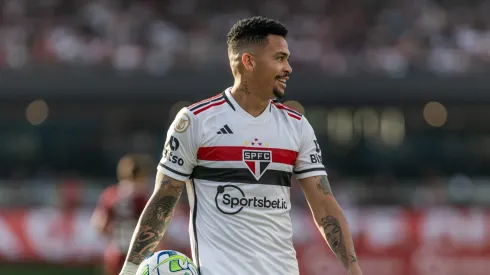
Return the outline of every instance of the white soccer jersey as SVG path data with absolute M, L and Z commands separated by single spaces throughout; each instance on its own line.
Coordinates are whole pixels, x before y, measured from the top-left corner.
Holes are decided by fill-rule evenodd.
M 299 275 L 298 266 L 292 240 L 292 227 L 289 213 L 291 206 L 290 195 L 291 177 L 293 173 L 299 179 L 313 176 L 326 175 L 325 169 L 321 161 L 321 152 L 311 125 L 301 114 L 279 103 L 272 101 L 264 112 L 258 117 L 252 117 L 237 104 L 227 88 L 225 92 L 181 110 L 168 131 L 163 157 L 158 167 L 159 171 L 177 180 L 188 181 L 187 186 L 191 208 L 190 230 L 193 259 L 200 269 L 201 275 Z

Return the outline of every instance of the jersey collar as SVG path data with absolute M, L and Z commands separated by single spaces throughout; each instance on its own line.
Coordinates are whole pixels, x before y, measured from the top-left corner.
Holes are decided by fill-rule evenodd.
M 247 112 L 243 109 L 241 107 L 235 100 L 231 94 L 231 91 L 232 87 L 228 87 L 223 93 L 226 101 L 234 111 L 236 111 L 241 117 L 245 118 L 250 121 L 255 121 L 259 122 L 263 121 L 267 119 L 271 116 L 271 100 L 269 104 L 262 114 L 261 113 L 258 117 L 254 117 Z

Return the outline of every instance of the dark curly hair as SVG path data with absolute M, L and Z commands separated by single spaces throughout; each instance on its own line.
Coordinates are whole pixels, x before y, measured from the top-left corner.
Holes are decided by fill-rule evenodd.
M 243 19 L 237 22 L 230 30 L 227 36 L 228 49 L 234 52 L 244 47 L 254 44 L 266 44 L 268 35 L 278 35 L 285 38 L 287 36 L 288 30 L 283 24 L 276 20 L 259 16 Z

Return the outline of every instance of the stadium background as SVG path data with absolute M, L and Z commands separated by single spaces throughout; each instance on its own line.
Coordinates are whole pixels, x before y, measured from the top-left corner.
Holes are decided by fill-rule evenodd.
M 178 109 L 194 101 L 214 95 L 233 84 L 226 57 L 225 33 L 237 19 L 258 14 L 280 19 L 290 30 L 289 41 L 293 71 L 286 97 L 289 105 L 305 113 L 316 131 L 335 195 L 346 212 L 354 236 L 360 263 L 366 275 L 453 275 L 489 274 L 490 266 L 490 119 L 490 18 L 490 2 L 474 0 L 280 1 L 162 0 L 158 1 L 68 0 L 2 0 L 0 9 L 0 274 L 100 274 L 100 262 L 104 241 L 87 224 L 101 190 L 115 181 L 115 165 L 124 153 L 146 153 L 159 160 L 167 127 Z M 344 274 L 314 226 L 300 189 L 294 183 L 292 189 L 295 238 L 302 275 Z M 188 253 L 187 203 L 184 195 L 164 243 L 171 248 Z

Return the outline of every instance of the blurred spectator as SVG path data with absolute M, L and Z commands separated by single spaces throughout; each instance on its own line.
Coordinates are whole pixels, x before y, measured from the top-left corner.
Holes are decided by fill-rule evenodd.
M 278 18 L 290 28 L 289 42 L 295 66 L 308 67 L 319 69 L 332 76 L 350 75 L 364 72 L 388 75 L 398 77 L 414 71 L 428 71 L 445 75 L 481 72 L 490 67 L 490 22 L 487 15 L 490 10 L 490 1 L 409 0 L 377 1 L 247 1 L 240 4 L 215 0 L 202 2 L 194 0 L 146 1 L 90 0 L 83 1 L 67 0 L 38 1 L 16 0 L 5 0 L 1 8 L 0 35 L 0 67 L 18 69 L 28 66 L 89 66 L 126 71 L 144 70 L 156 74 L 162 74 L 173 69 L 186 69 L 227 68 L 225 52 L 225 36 L 228 29 L 237 19 L 256 14 Z

